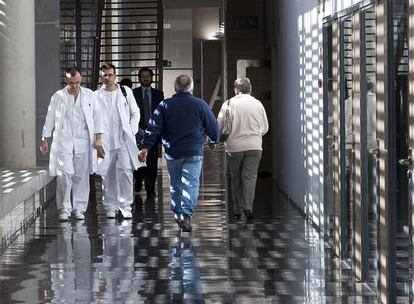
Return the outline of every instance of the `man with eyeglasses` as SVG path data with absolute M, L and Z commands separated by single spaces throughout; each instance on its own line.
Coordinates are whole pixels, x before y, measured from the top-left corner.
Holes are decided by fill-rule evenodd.
M 136 143 L 135 135 L 138 131 L 138 126 L 140 118 L 140 113 L 131 89 L 125 86 L 120 86 L 116 81 L 116 70 L 115 66 L 109 63 L 105 63 L 100 67 L 101 75 L 102 87 L 95 92 L 101 106 L 103 114 L 103 123 L 106 129 L 103 139 L 104 146 L 107 153 L 104 160 L 99 164 L 98 173 L 102 175 L 103 180 L 102 184 L 103 196 L 102 202 L 105 209 L 107 218 L 114 218 L 118 212 L 126 219 L 132 218 L 131 206 L 133 202 L 133 170 L 138 168 L 140 164 L 137 159 L 138 150 Z

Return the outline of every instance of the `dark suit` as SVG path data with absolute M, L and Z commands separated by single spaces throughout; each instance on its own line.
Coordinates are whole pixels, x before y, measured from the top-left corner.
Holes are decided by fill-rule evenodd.
M 141 188 L 142 182 L 145 179 L 145 189 L 148 193 L 146 194 L 155 193 L 155 184 L 157 176 L 157 169 L 159 153 L 159 149 L 158 144 L 149 149 L 146 162 L 148 167 L 142 167 L 134 172 L 134 176 L 136 185 L 135 187 L 137 190 Z M 141 118 L 139 124 L 139 129 L 146 130 L 148 122 L 144 120 L 145 115 L 144 111 L 143 96 L 142 88 L 141 86 L 132 90 L 136 101 L 140 110 Z M 151 88 L 151 111 L 153 112 L 161 101 L 164 100 L 164 95 L 162 91 Z

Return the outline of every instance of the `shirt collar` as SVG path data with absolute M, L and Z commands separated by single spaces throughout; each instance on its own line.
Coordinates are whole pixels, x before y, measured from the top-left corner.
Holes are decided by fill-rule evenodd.
M 69 88 L 70 87 L 66 86 L 64 91 L 67 97 L 68 96 L 73 96 L 75 95 L 71 95 L 68 90 Z M 82 91 L 82 87 L 81 86 L 79 92 L 78 97 L 81 95 Z

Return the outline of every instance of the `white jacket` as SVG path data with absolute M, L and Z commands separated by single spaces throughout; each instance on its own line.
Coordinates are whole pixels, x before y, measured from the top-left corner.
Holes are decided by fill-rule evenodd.
M 140 118 L 140 111 L 135 100 L 132 90 L 128 87 L 124 86 L 127 93 L 127 99 L 122 93 L 121 89 L 117 90 L 116 102 L 119 115 L 120 115 L 121 122 L 124 133 L 122 136 L 125 142 L 134 170 L 144 165 L 138 161 L 138 155 L 139 151 L 136 142 L 135 135 L 138 131 Z M 108 170 L 109 162 L 109 137 L 108 135 L 110 131 L 107 129 L 110 127 L 109 118 L 109 111 L 108 104 L 106 101 L 104 88 L 102 87 L 94 92 L 98 99 L 102 112 L 102 118 L 103 124 L 106 128 L 103 137 L 103 143 L 105 150 L 105 159 L 99 163 L 97 173 L 104 176 Z
M 266 112 L 261 102 L 249 94 L 239 94 L 230 99 L 229 107 L 232 120 L 232 130 L 225 144 L 225 150 L 228 152 L 240 152 L 252 150 L 262 150 L 262 136 L 266 134 L 269 128 Z M 217 119 L 221 131 L 223 125 L 224 118 L 228 106 L 226 101 L 222 106 Z
M 62 142 L 62 129 L 68 102 L 66 95 L 67 86 L 54 94 L 51 99 L 43 128 L 42 137 L 46 138 L 51 137 L 53 130 L 53 138 L 50 150 L 49 171 L 50 176 L 57 176 L 57 153 L 63 149 Z M 81 87 L 80 92 L 80 99 L 81 105 L 85 118 L 88 129 L 90 146 L 89 152 L 90 162 L 90 166 L 89 170 L 90 174 L 96 172 L 97 168 L 97 153 L 93 146 L 95 134 L 103 133 L 103 127 L 100 112 L 100 108 L 96 98 L 91 90 L 86 88 Z

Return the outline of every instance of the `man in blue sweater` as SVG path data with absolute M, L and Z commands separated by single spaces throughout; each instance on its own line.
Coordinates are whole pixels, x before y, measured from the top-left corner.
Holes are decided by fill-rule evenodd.
M 204 100 L 192 96 L 193 84 L 192 78 L 186 75 L 182 75 L 176 78 L 174 86 L 176 94 L 160 103 L 152 115 L 142 144 L 142 148 L 138 156 L 140 161 L 145 161 L 149 150 L 157 141 L 157 137 L 161 136 L 170 177 L 171 209 L 174 213 L 177 224 L 184 232 L 192 232 L 191 221 L 197 201 L 199 186 L 199 180 L 201 171 L 203 155 L 203 146 L 206 134 L 212 142 L 217 141 L 219 136 L 219 127 L 213 113 Z

